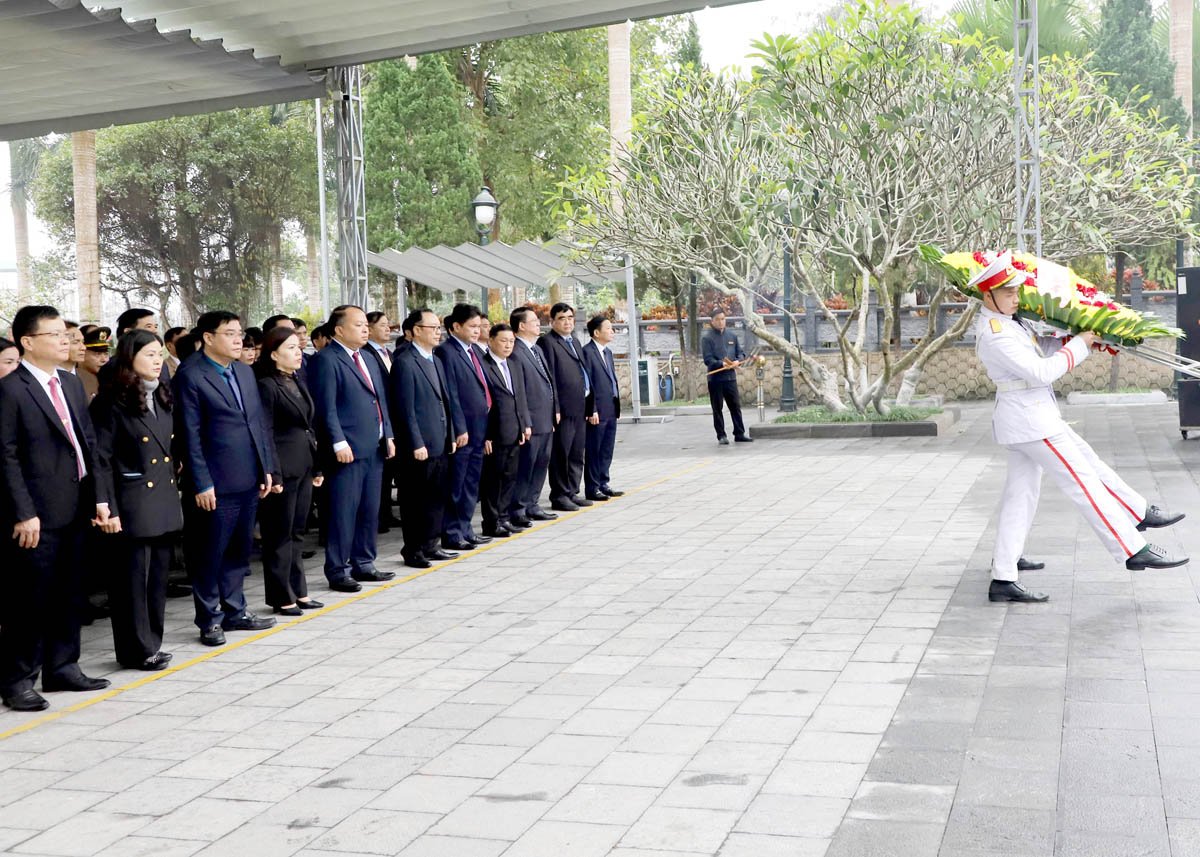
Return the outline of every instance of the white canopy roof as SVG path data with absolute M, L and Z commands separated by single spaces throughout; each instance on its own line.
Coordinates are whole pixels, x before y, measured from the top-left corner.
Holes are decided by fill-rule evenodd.
M 323 93 L 323 70 L 336 65 L 350 65 L 544 31 L 573 29 L 688 11 L 742 0 L 508 0 L 231 0 L 90 0 L 85 7 L 79 0 L 0 0 L 0 140 L 144 121 L 172 116 L 316 97 Z

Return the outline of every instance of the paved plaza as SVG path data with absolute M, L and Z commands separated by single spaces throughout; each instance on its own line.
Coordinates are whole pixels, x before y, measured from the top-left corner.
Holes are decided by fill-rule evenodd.
M 401 855 L 405 857 L 991 857 L 1200 855 L 1200 563 L 1168 572 L 1131 574 L 1117 565 L 1049 482 L 1027 552 L 1049 566 L 1023 579 L 1053 596 L 1046 606 L 987 603 L 988 559 L 1005 461 L 990 440 L 988 405 L 968 405 L 950 437 L 899 440 L 781 441 L 717 447 L 704 417 L 620 428 L 613 483 L 631 493 L 408 578 L 395 537 L 385 540 L 380 568 L 398 570 L 399 580 L 345 598 L 313 586 L 328 608 L 258 635 L 237 634 L 219 651 L 199 646 L 187 599 L 170 601 L 166 649 L 176 654 L 167 674 L 115 671 L 107 622 L 85 630 L 85 672 L 111 677 L 115 691 L 97 695 L 52 694 L 50 713 L 0 715 L 0 852 L 117 857 Z M 1066 416 L 1135 487 L 1191 514 L 1180 526 L 1155 534 L 1162 545 L 1200 557 L 1200 442 L 1181 442 L 1174 407 L 1066 407 Z M 251 602 L 262 610 L 261 577 L 255 573 Z M 315 558 L 309 581 L 323 582 Z

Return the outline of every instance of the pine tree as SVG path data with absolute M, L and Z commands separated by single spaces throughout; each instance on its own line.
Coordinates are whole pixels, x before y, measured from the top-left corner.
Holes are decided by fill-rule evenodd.
M 1173 83 L 1174 65 L 1165 48 L 1153 35 L 1153 12 L 1150 0 L 1105 0 L 1101 10 L 1101 23 L 1092 64 L 1096 70 L 1109 73 L 1107 84 L 1109 92 L 1120 101 L 1138 101 L 1144 98 L 1140 108 L 1148 114 L 1152 109 L 1169 124 L 1185 128 L 1185 116 L 1181 104 L 1174 94 Z
M 473 238 L 473 229 L 469 221 L 469 204 L 482 181 L 477 152 L 477 131 L 463 101 L 461 89 L 441 55 L 420 56 L 414 69 L 402 60 L 375 64 L 364 111 L 364 139 L 366 163 L 368 242 L 371 249 L 429 247 L 442 243 L 454 245 Z

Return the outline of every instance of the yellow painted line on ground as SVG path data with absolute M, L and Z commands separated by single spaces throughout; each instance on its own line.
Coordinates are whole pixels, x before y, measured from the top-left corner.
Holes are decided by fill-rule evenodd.
M 119 687 L 114 687 L 61 709 L 55 710 L 0 733 L 0 741 L 28 731 L 143 686 L 271 636 L 349 605 L 469 559 L 509 543 L 514 539 L 537 532 L 585 513 L 608 507 L 605 503 L 582 508 L 574 512 L 561 513 L 558 519 L 541 523 L 503 540 L 496 540 L 426 569 L 351 594 L 339 601 L 259 632 L 200 654 L 164 670 L 149 673 L 142 677 Z M 706 459 L 698 463 L 629 490 L 625 496 L 631 496 L 710 465 L 713 459 Z

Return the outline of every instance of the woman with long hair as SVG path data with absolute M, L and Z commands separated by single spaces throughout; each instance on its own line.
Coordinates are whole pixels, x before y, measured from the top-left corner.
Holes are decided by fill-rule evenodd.
M 3 378 L 15 370 L 21 361 L 21 355 L 16 343 L 9 339 L 0 337 L 0 378 Z
M 323 476 L 315 471 L 316 436 L 313 425 L 315 405 L 307 389 L 296 377 L 303 356 L 298 335 L 290 327 L 275 327 L 265 334 L 255 367 L 262 404 L 271 421 L 278 463 L 283 480 L 280 490 L 262 499 L 259 508 L 266 601 L 277 614 L 299 616 L 303 610 L 323 607 L 322 603 L 309 598 L 302 558 L 303 533 L 314 487 L 322 485 Z
M 164 351 L 162 340 L 154 333 L 136 328 L 122 336 L 117 345 L 114 370 L 89 408 L 96 429 L 97 443 L 96 477 L 107 487 L 111 516 L 118 521 L 118 534 L 112 537 L 117 559 L 110 565 L 109 600 L 117 662 L 129 669 L 165 670 L 172 655 L 161 650 L 167 578 L 174 538 L 183 526 L 181 503 L 175 481 L 176 463 L 172 461 L 172 398 L 170 388 L 160 383 Z

